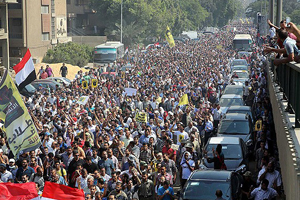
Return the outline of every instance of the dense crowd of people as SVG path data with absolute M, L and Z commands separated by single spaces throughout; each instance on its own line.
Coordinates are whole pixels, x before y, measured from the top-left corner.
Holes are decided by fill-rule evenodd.
M 10 151 L 4 133 L 0 137 L 0 163 L 1 181 L 18 183 L 35 182 L 40 194 L 43 190 L 44 182 L 49 181 L 83 189 L 87 199 L 134 199 L 147 200 L 153 199 L 166 200 L 175 198 L 174 186 L 183 187 L 192 172 L 201 168 L 202 150 L 208 138 L 214 135 L 222 116 L 219 111 L 218 98 L 227 85 L 234 84 L 231 78 L 231 61 L 239 56 L 232 46 L 232 42 L 235 32 L 228 32 L 225 28 L 214 34 L 201 36 L 199 41 L 176 42 L 176 46 L 172 48 L 165 46 L 141 52 L 129 53 L 127 59 L 121 60 L 106 69 L 112 71 L 130 63 L 134 67 L 124 77 L 111 75 L 101 76 L 102 69 L 92 69 L 87 73 L 79 72 L 69 86 L 57 87 L 55 91 L 40 87 L 33 96 L 24 100 L 36 125 L 43 145 L 34 151 L 23 153 L 16 161 Z M 250 76 L 245 86 L 244 99 L 253 110 L 254 122 L 262 124 L 255 131 L 255 150 L 256 172 L 247 171 L 244 175 L 244 182 L 241 187 L 242 199 L 246 199 L 267 193 L 274 197 L 281 192 L 281 182 L 272 116 L 272 111 L 267 89 L 266 59 L 259 47 L 254 47 L 252 55 L 243 57 L 250 65 Z M 137 121 L 135 113 L 146 112 L 146 122 Z M 183 94 L 188 94 L 188 105 L 178 105 Z M 124 94 L 124 88 L 133 88 L 137 90 L 136 94 L 130 95 Z M 255 29 L 240 28 L 240 32 L 256 35 Z M 82 105 L 77 101 L 83 96 L 89 96 L 87 103 Z M 92 79 L 98 79 L 98 86 L 94 89 L 91 83 Z M 82 89 L 82 81 L 87 81 L 89 85 L 88 89 Z M 216 191 L 216 198 L 222 198 L 222 191 Z M 221 169 L 223 161 L 215 165 L 215 169 Z M 67 74 L 66 68 L 62 73 Z

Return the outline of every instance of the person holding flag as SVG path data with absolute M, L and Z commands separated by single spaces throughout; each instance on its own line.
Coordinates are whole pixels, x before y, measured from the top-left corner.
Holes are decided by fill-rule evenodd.
M 172 47 L 170 48 L 175 47 L 175 42 L 172 35 L 169 27 L 167 25 L 167 28 L 165 34 L 166 39 L 169 44 L 169 46 Z

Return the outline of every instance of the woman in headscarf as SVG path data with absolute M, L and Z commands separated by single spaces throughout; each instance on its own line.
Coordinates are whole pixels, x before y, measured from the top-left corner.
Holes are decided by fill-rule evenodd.
M 212 149 L 213 153 L 213 158 L 208 158 L 206 155 L 207 162 L 210 163 L 214 162 L 214 169 L 228 170 L 227 169 L 227 168 L 224 161 L 224 155 L 222 151 L 222 145 L 220 144 L 218 144 L 216 150 Z
M 182 188 L 183 188 L 187 180 L 192 172 L 194 171 L 195 163 L 191 158 L 192 158 L 192 156 L 187 150 L 184 154 L 183 158 L 180 164 L 180 179 Z

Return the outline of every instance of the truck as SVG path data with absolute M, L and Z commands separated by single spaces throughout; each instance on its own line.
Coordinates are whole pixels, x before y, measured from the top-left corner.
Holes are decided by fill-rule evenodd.
M 106 43 L 95 46 L 94 53 L 94 59 L 93 61 L 94 67 L 100 67 L 106 66 L 113 63 L 124 56 L 124 44 L 118 41 L 109 41 L 111 42 L 106 42 Z

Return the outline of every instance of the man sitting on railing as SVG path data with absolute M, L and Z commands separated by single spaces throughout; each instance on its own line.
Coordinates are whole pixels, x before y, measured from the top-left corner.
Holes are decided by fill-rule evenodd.
M 296 43 L 297 42 L 289 37 L 288 36 L 288 32 L 285 30 L 280 29 L 276 31 L 279 38 L 283 43 L 284 47 L 284 49 L 278 49 L 270 47 L 268 47 L 264 50 L 266 53 L 273 52 L 287 54 L 288 57 L 276 59 L 274 61 L 274 65 L 279 65 L 284 63 L 288 63 L 292 61 L 300 62 L 300 51 L 297 46 Z

